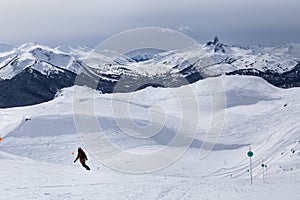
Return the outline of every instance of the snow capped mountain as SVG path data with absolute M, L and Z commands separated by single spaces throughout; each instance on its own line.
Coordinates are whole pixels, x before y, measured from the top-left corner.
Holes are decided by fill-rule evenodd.
M 165 52 L 165 50 L 156 49 L 150 48 L 143 48 L 145 49 L 140 49 L 134 50 L 125 54 L 127 56 L 137 62 L 141 62 L 146 61 L 151 59 L 157 54 L 162 53 L 160 52 Z
M 225 48 L 228 46 L 220 42 L 217 36 L 215 36 L 215 38 L 211 41 L 210 41 L 205 45 L 208 47 L 212 48 L 214 52 L 220 52 L 224 53 L 228 51 L 225 51 Z
M 0 107 L 8 107 L 34 104 L 52 99 L 60 89 L 74 85 L 76 78 L 80 80 L 80 85 L 86 85 L 104 92 L 112 92 L 117 82 L 122 79 L 124 86 L 117 92 L 128 92 L 137 90 L 136 85 L 140 85 L 139 89 L 150 86 L 176 87 L 203 79 L 203 78 L 225 74 L 230 75 L 236 74 L 260 76 L 276 86 L 287 88 L 296 86 L 300 86 L 299 74 L 300 50 L 300 43 L 294 43 L 273 47 L 264 47 L 256 46 L 245 48 L 236 45 L 232 46 L 224 44 L 216 37 L 205 45 L 200 44 L 171 52 L 155 49 L 143 49 L 135 50 L 124 55 L 115 52 L 104 50 L 95 50 L 85 47 L 62 47 L 52 48 L 34 43 L 29 43 L 16 47 L 6 44 L 0 44 L 0 88 L 1 96 Z M 28 102 L 23 101 L 23 95 L 36 97 L 27 98 Z M 18 90 L 20 85 L 22 89 Z
M 21 46 L 17 48 L 12 51 L 5 53 L 5 52 L 0 54 L 1 60 L 0 77 L 3 79 L 10 79 L 20 73 L 27 68 L 35 69 L 45 75 L 49 75 L 49 73 L 56 73 L 62 70 L 68 70 L 77 73 L 79 69 L 79 67 L 74 57 L 56 49 L 53 49 L 46 46 L 35 44 L 37 43 L 29 43 Z

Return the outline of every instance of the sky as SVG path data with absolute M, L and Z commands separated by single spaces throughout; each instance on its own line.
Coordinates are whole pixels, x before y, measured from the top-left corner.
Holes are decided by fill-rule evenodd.
M 272 45 L 300 41 L 300 0 L 294 0 L 183 0 L 153 0 L 149 1 L 141 0 L 30 0 L 1 0 L 0 5 L 0 42 L 12 43 L 17 45 L 28 42 L 36 42 L 52 46 L 65 45 L 84 45 L 92 47 L 113 35 L 133 28 L 150 27 L 164 27 L 179 31 L 202 43 L 212 39 L 216 35 L 225 43 L 232 44 L 253 45 L 251 44 Z

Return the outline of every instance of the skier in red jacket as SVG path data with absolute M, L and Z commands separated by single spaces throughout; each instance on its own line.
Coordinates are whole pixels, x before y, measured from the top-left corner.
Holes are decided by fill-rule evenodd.
M 74 159 L 74 163 L 79 159 L 82 165 L 86 170 L 90 170 L 90 169 L 85 163 L 88 159 L 84 151 L 79 147 L 78 150 L 78 154 L 75 160 Z

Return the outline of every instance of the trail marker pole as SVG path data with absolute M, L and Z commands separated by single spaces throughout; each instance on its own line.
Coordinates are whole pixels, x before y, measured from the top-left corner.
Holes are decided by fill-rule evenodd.
M 261 166 L 262 167 L 263 177 L 263 183 L 265 183 L 265 171 L 264 167 L 265 169 L 265 164 L 263 162 Z
M 248 151 L 247 155 L 250 159 L 250 184 L 252 185 L 253 184 L 252 169 L 252 158 L 254 154 L 253 153 L 251 150 L 251 147 L 249 147 L 249 151 Z
M 265 162 L 262 162 L 261 167 L 262 167 L 263 175 L 263 182 L 264 184 L 267 176 L 267 165 L 263 163 Z

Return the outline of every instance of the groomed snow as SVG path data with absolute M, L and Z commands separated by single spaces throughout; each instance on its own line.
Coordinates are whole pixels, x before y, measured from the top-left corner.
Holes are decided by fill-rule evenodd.
M 198 156 L 202 141 L 211 121 L 211 99 L 206 80 L 200 81 L 191 85 L 173 89 L 155 88 L 150 87 L 140 91 L 128 94 L 102 94 L 85 87 L 75 87 L 63 89 L 54 100 L 41 104 L 27 107 L 0 109 L 0 135 L 3 139 L 0 143 L 0 189 L 0 199 L 194 199 L 251 200 L 270 199 L 275 200 L 283 199 L 300 200 L 300 140 L 299 136 L 300 120 L 300 105 L 299 88 L 285 90 L 273 87 L 262 79 L 256 77 L 234 76 L 227 77 L 223 76 L 223 80 L 227 102 L 224 126 L 222 132 L 210 154 L 202 160 Z M 115 171 L 99 162 L 88 149 L 81 143 L 80 136 L 76 130 L 73 117 L 73 98 L 74 90 L 79 91 L 81 95 L 77 103 L 82 106 L 82 110 L 76 110 L 77 114 L 85 114 L 85 106 L 95 102 L 95 113 L 107 137 L 115 144 L 127 151 L 140 153 L 152 151 L 162 148 L 167 144 L 172 134 L 176 134 L 177 126 L 181 111 L 176 94 L 180 93 L 185 94 L 181 98 L 187 99 L 192 98 L 185 91 L 192 89 L 197 100 L 199 111 L 186 108 L 191 114 L 198 113 L 200 117 L 197 135 L 194 142 L 186 153 L 172 165 L 162 170 L 147 174 L 135 175 Z M 156 137 L 143 139 L 130 137 L 123 133 L 114 120 L 126 118 L 113 108 L 122 108 L 129 105 L 132 120 L 138 124 L 146 124 L 149 120 L 149 111 L 165 112 L 167 117 L 163 127 Z M 87 163 L 92 170 L 87 172 L 77 163 L 73 163 L 78 145 L 86 150 L 89 159 Z M 246 154 L 250 145 L 254 153 L 253 162 L 254 185 L 250 185 L 249 174 L 249 160 Z M 263 183 L 261 166 L 262 162 L 268 165 L 265 183 Z

